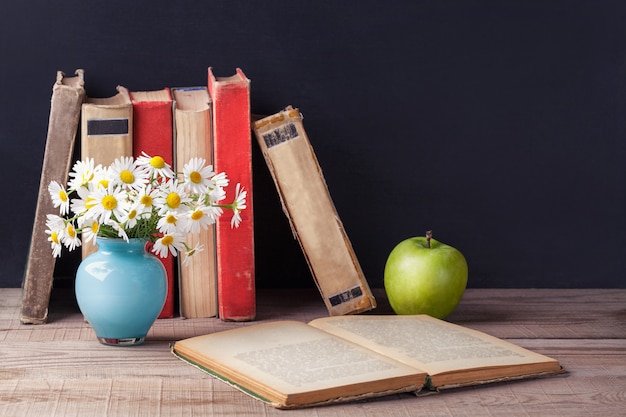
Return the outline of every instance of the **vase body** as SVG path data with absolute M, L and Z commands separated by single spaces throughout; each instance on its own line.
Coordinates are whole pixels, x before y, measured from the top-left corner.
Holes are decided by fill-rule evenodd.
M 167 278 L 165 268 L 157 257 L 145 251 L 146 240 L 132 239 L 128 242 L 122 239 L 97 238 L 98 250 L 85 258 L 78 267 L 75 285 L 76 298 L 81 311 L 94 330 L 99 341 L 103 344 L 121 346 L 135 345 L 143 342 L 147 333 L 163 308 L 167 293 Z

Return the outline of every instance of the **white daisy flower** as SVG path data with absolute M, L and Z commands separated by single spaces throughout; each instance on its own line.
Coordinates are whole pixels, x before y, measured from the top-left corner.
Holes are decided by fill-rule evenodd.
M 61 237 L 61 242 L 71 251 L 76 248 L 81 246 L 81 241 L 73 223 L 72 222 L 68 222 L 65 227 L 64 233 Z
M 214 174 L 212 165 L 206 165 L 206 159 L 196 157 L 191 159 L 188 163 L 184 165 L 183 170 L 184 183 L 192 193 L 203 194 L 208 193 L 210 185 L 212 186 L 211 178 Z
M 204 250 L 204 246 L 202 244 L 198 243 L 194 248 L 187 248 L 185 252 L 186 257 L 185 258 L 182 263 L 183 265 L 187 265 L 195 255 L 196 255 Z
M 158 190 L 153 188 L 152 184 L 148 184 L 140 190 L 137 194 L 135 201 L 137 205 L 137 208 L 140 213 L 146 213 L 149 215 L 144 217 L 147 218 L 152 211 L 154 205 L 154 201 L 158 196 Z
M 110 183 L 106 190 L 105 188 L 99 187 L 91 193 L 92 202 L 89 204 L 90 208 L 86 211 L 86 216 L 96 219 L 102 224 L 107 223 L 113 215 L 117 219 L 123 218 L 126 214 L 125 201 L 127 197 L 127 193 L 118 187 L 114 187 Z
M 157 223 L 157 228 L 160 233 L 170 234 L 185 230 L 184 229 L 184 220 L 182 216 L 177 212 L 173 211 L 168 211 L 162 215 L 159 219 Z
M 62 215 L 66 215 L 69 211 L 70 201 L 67 193 L 63 186 L 56 181 L 51 181 L 48 187 L 49 192 L 53 202 L 53 206 L 56 208 L 59 207 L 60 213 Z
M 170 252 L 174 256 L 176 256 L 178 252 L 182 252 L 184 248 L 181 235 L 177 233 L 172 234 L 166 234 L 156 240 L 153 246 L 152 251 L 160 257 L 165 259 Z
M 239 183 L 236 186 L 235 196 L 235 200 L 233 203 L 233 216 L 231 220 L 231 228 L 233 227 L 238 228 L 242 220 L 240 212 L 247 207 L 246 204 L 247 191 L 242 188 Z
M 96 169 L 93 158 L 88 158 L 86 159 L 77 161 L 74 165 L 71 172 L 69 174 L 70 180 L 68 181 L 68 185 L 69 189 L 74 190 L 84 187 L 95 178 L 96 173 Z
M 95 205 L 95 201 L 91 195 L 90 189 L 94 186 L 90 184 L 86 187 L 77 188 L 76 193 L 78 194 L 78 198 L 72 198 L 70 205 L 71 210 L 76 216 L 82 216 L 87 210 L 91 208 Z M 82 220 L 82 217 L 78 218 Z
M 215 204 L 225 199 L 226 195 L 224 188 L 228 186 L 229 180 L 224 172 L 214 175 L 211 180 L 212 184 L 209 188 L 209 195 L 211 203 Z
M 48 214 L 46 224 L 47 229 L 45 233 L 49 235 L 48 240 L 51 244 L 51 248 L 53 253 L 53 257 L 60 257 L 62 248 L 62 242 L 61 237 L 65 230 L 65 223 L 64 219 L 58 216 L 54 215 Z
M 141 217 L 142 209 L 137 205 L 130 207 L 125 216 L 121 217 L 119 220 L 120 223 L 123 224 L 125 229 L 131 229 L 136 226 L 138 221 Z
M 62 245 L 59 236 L 58 232 L 53 230 L 46 230 L 46 233 L 49 234 L 48 241 L 51 242 L 51 246 L 53 257 L 60 257 L 61 255 Z
M 121 186 L 127 189 L 138 191 L 148 183 L 148 173 L 136 164 L 132 157 L 121 157 L 113 162 L 109 168 L 108 173 L 113 184 Z
M 183 184 L 179 184 L 177 179 L 169 180 L 161 186 L 157 197 L 153 202 L 159 211 L 159 216 L 169 211 L 183 210 L 185 204 L 189 203 L 191 201 L 184 189 Z
M 138 166 L 144 170 L 147 174 L 149 178 L 168 178 L 170 179 L 174 177 L 174 173 L 169 164 L 160 156 L 155 156 L 151 157 L 146 153 L 142 151 L 142 156 L 139 156 L 136 160 Z
M 49 214 L 47 214 L 47 216 L 46 225 L 49 229 L 54 230 L 61 232 L 65 229 L 65 220 L 64 218 L 57 215 Z
M 219 187 L 224 188 L 228 186 L 230 181 L 227 176 L 225 172 L 221 172 L 221 173 L 214 175 L 211 180 L 214 184 L 215 187 Z
M 97 240 L 97 235 L 100 228 L 100 224 L 97 220 L 89 219 L 81 216 L 80 220 L 82 220 L 80 225 L 83 242 L 88 242 L 92 241 L 94 244 Z
M 217 218 L 222 212 L 221 208 L 203 205 L 199 205 L 187 213 L 188 225 L 188 232 L 194 233 L 198 233 L 202 229 L 206 230 L 208 226 L 215 223 Z

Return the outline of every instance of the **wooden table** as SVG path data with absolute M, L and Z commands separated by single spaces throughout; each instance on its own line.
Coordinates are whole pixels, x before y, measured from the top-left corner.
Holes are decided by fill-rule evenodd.
M 70 291 L 54 289 L 50 307 L 50 322 L 44 325 L 21 325 L 19 319 L 21 289 L 0 289 L 0 416 L 148 416 L 317 416 L 341 417 L 358 416 L 525 416 L 626 416 L 626 289 L 557 290 L 543 289 L 469 289 L 449 321 L 480 330 L 558 359 L 568 372 L 564 375 L 546 378 L 495 384 L 451 390 L 438 394 L 421 397 L 405 394 L 347 404 L 287 411 L 273 409 L 175 358 L 169 351 L 169 342 L 183 338 L 251 324 L 229 323 L 216 319 L 161 319 L 153 326 L 144 345 L 133 347 L 108 347 L 98 343 L 89 325 L 84 322 Z M 316 290 L 279 290 L 258 292 L 258 322 L 290 318 L 305 321 L 328 314 Z M 379 304 L 376 314 L 392 313 L 382 290 L 374 290 Z

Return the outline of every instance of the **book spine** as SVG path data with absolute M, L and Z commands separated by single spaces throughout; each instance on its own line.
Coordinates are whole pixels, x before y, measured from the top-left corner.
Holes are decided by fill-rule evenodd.
M 220 319 L 227 321 L 244 321 L 253 320 L 256 315 L 256 302 L 254 256 L 253 194 L 252 181 L 250 107 L 250 81 L 238 67 L 234 76 L 217 78 L 214 74 L 212 68 L 208 68 L 208 88 L 213 102 L 214 160 L 216 173 L 226 172 L 231 180 L 226 190 L 228 196 L 234 196 L 236 184 L 240 184 L 247 193 L 247 207 L 242 213 L 242 222 L 238 229 L 232 230 L 229 216 L 221 216 L 216 223 L 218 302 Z
M 173 113 L 171 93 L 169 88 L 165 88 L 163 92 L 168 97 L 154 101 L 135 99 L 133 92 L 130 92 L 133 109 L 133 155 L 136 160 L 144 152 L 151 156 L 161 156 L 169 165 L 173 167 Z M 164 306 L 158 318 L 170 318 L 174 317 L 175 304 L 176 260 L 171 254 L 164 258 L 159 258 L 166 270 L 168 282 L 167 287 L 167 294 Z
M 122 87 L 118 87 L 119 92 L 115 104 L 107 104 L 104 100 L 92 101 L 88 97 L 82 107 L 81 144 L 81 159 L 93 158 L 96 165 L 100 164 L 106 167 L 122 156 L 133 156 L 133 150 L 133 110 L 128 91 Z M 119 95 L 125 98 L 122 103 L 116 102 L 120 100 Z
M 76 77 L 66 77 L 61 71 L 57 72 L 57 79 L 53 87 L 48 128 L 35 215 L 29 251 L 23 283 L 23 291 L 20 321 L 24 324 L 42 324 L 47 321 L 49 301 L 52 289 L 55 261 L 45 234 L 47 214 L 56 213 L 48 191 L 48 185 L 53 180 L 61 184 L 66 184 L 71 165 L 74 146 L 77 133 L 81 106 L 85 96 L 83 70 L 76 70 Z
M 302 118 L 298 110 L 289 107 L 284 111 L 255 122 L 253 129 L 274 181 L 286 214 L 330 315 L 354 314 L 375 308 L 376 303 L 332 200 L 318 162 L 303 126 Z
M 121 86 L 117 86 L 118 95 L 103 99 L 94 99 L 87 97 L 82 105 L 81 128 L 81 159 L 93 158 L 95 164 L 106 167 L 113 163 L 116 159 L 122 156 L 129 157 L 133 155 L 133 109 L 128 90 Z M 89 242 L 82 245 L 82 253 L 83 259 L 97 249 L 95 244 Z
M 203 230 L 198 233 L 190 233 L 185 236 L 185 241 L 190 247 L 203 246 L 203 251 L 194 256 L 192 260 L 185 264 L 180 255 L 178 260 L 180 312 L 181 316 L 187 318 L 199 318 L 214 317 L 218 314 L 216 264 L 215 225 L 210 225 L 207 230 Z M 212 124 L 210 99 L 206 87 L 192 87 L 186 88 L 174 89 L 175 113 L 175 169 L 181 173 L 185 164 L 193 157 L 204 158 L 208 164 L 212 164 Z M 183 103 L 186 95 L 201 96 L 200 102 L 205 105 L 201 108 L 194 108 L 189 105 L 179 107 L 177 103 Z M 191 102 L 198 104 L 197 98 Z

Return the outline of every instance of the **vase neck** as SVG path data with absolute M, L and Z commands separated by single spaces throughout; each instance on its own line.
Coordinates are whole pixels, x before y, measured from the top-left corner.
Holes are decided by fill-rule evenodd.
M 99 250 L 103 251 L 116 252 L 127 252 L 131 251 L 144 252 L 145 246 L 148 240 L 136 238 L 129 239 L 128 242 L 123 239 L 119 238 L 98 238 L 97 243 Z

